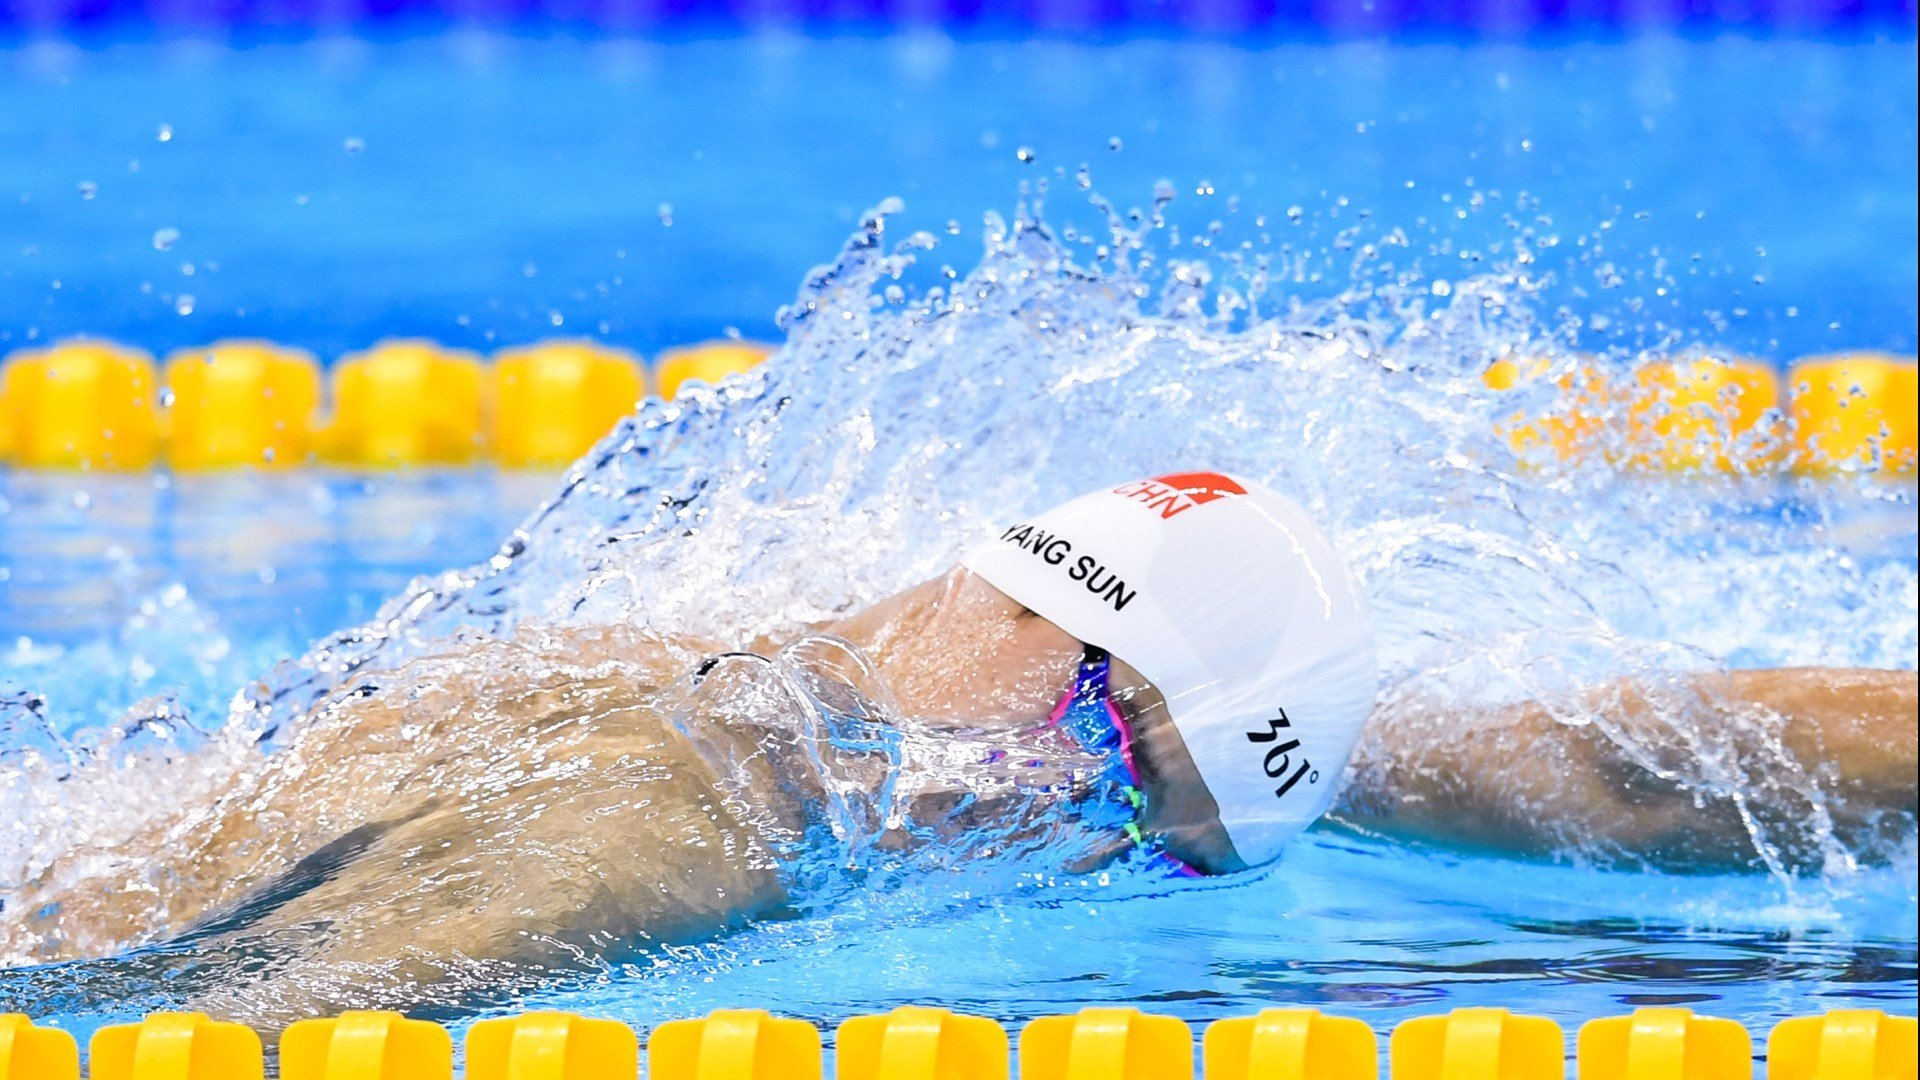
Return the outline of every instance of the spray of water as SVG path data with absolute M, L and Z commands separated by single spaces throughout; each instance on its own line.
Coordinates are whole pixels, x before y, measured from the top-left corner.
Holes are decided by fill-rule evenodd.
M 751 376 L 644 406 L 569 470 L 558 491 L 483 564 L 418 582 L 366 624 L 334 635 L 240 691 L 225 722 L 198 727 L 161 699 L 80 744 L 55 736 L 31 693 L 0 702 L 0 931 L 12 961 L 136 948 L 118 962 L 62 964 L 27 989 L 75 1002 L 130 985 L 249 987 L 233 1004 L 249 1014 L 314 998 L 450 1001 L 511 992 L 515 978 L 488 961 L 343 955 L 290 970 L 344 928 L 411 918 L 406 883 L 461 871 L 419 846 L 389 869 L 393 894 L 340 897 L 309 888 L 284 940 L 218 944 L 221 923 L 180 944 L 173 883 L 152 880 L 145 852 L 194 843 L 219 825 L 219 792 L 254 791 L 247 859 L 290 879 L 321 877 L 368 840 L 340 798 L 423 787 L 491 821 L 528 882 L 590 890 L 597 872 L 564 842 L 566 813 L 640 812 L 637 837 L 732 821 L 702 842 L 759 838 L 726 859 L 727 877 L 691 888 L 767 897 L 741 906 L 757 917 L 830 912 L 851 888 L 937 864 L 970 866 L 965 890 L 1055 879 L 1089 844 L 1060 813 L 1058 777 L 1004 777 L 1005 796 L 1034 803 L 1008 834 L 970 835 L 963 810 L 937 797 L 972 780 L 991 756 L 958 731 L 909 722 L 851 654 L 799 633 L 932 576 L 1001 523 L 1103 484 L 1196 467 L 1245 473 L 1290 494 L 1318 518 L 1371 597 L 1381 637 L 1386 719 L 1412 740 L 1462 737 L 1418 722 L 1426 702 L 1534 702 L 1557 723 L 1592 727 L 1659 778 L 1736 814 L 1750 833 L 1753 862 L 1789 880 L 1840 883 L 1860 858 L 1912 857 L 1912 819 L 1882 829 L 1890 853 L 1835 834 L 1828 781 L 1782 750 L 1778 716 L 1717 714 L 1687 699 L 1676 674 L 1722 666 L 1809 663 L 1913 668 L 1916 597 L 1910 489 L 1727 477 L 1624 481 L 1606 469 L 1521 462 L 1497 428 L 1515 410 L 1554 411 L 1551 380 L 1500 395 L 1481 381 L 1490 360 L 1523 354 L 1572 371 L 1580 319 L 1540 317 L 1557 239 L 1517 220 L 1509 247 L 1475 255 L 1472 275 L 1442 281 L 1421 265 L 1402 230 L 1344 223 L 1307 251 L 1263 237 L 1229 245 L 1224 225 L 1186 236 L 1166 216 L 1169 188 L 1148 209 L 1123 212 L 1096 198 L 1096 229 L 1048 225 L 1033 199 L 1010 222 L 991 217 L 978 267 L 922 287 L 933 236 L 891 234 L 899 206 L 882 205 L 782 314 L 787 345 Z M 640 754 L 561 813 L 527 795 L 593 753 L 599 734 L 644 713 L 694 735 L 712 784 L 638 809 L 623 794 L 651 768 Z M 574 971 L 601 969 L 637 939 L 656 963 L 705 947 L 627 911 L 592 934 L 549 934 Z M 99 940 L 50 940 L 21 893 L 88 882 L 115 882 Z M 1585 689 L 1630 675 L 1669 697 L 1660 733 L 1613 725 Z M 690 682 L 701 656 L 769 635 L 802 643 L 775 658 Z M 423 724 L 459 724 L 467 753 L 422 762 Z M 1614 861 L 1611 845 L 1568 831 L 1566 858 Z M 354 780 L 311 795 L 316 772 L 345 770 Z M 370 728 L 367 709 L 405 713 Z M 1887 506 L 1905 523 L 1875 533 Z M 250 903 L 238 887 L 212 907 Z M 1645 353 L 1598 360 L 1624 370 Z M 639 842 L 632 857 L 672 859 Z

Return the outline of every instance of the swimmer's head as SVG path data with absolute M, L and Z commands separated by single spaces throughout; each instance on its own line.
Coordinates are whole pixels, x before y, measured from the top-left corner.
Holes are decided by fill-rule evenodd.
M 1016 524 L 967 555 L 953 589 L 978 589 L 980 580 L 1047 623 L 1021 639 L 1002 636 L 1010 655 L 1032 656 L 1031 669 L 1059 675 L 1060 653 L 1085 643 L 1109 652 L 1116 662 L 1111 684 L 1149 802 L 1140 824 L 1182 860 L 1212 872 L 1260 865 L 1277 858 L 1284 843 L 1324 812 L 1373 705 L 1377 680 L 1368 607 L 1344 565 L 1299 505 L 1258 484 L 1221 474 L 1193 472 L 1140 481 L 1088 495 Z M 1016 662 L 1010 688 L 1025 694 Z

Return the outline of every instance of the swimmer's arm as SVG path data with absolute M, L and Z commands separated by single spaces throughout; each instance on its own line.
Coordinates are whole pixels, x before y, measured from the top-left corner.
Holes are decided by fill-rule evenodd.
M 1586 706 L 1599 722 L 1570 724 L 1533 703 L 1485 711 L 1437 708 L 1430 702 L 1409 702 L 1376 718 L 1356 762 L 1355 778 L 1332 817 L 1364 829 L 1458 846 L 1532 854 L 1576 853 L 1677 867 L 1758 865 L 1755 835 L 1762 832 L 1786 864 L 1813 865 L 1821 858 L 1819 814 L 1830 817 L 1834 838 L 1852 852 L 1879 856 L 1912 832 L 1916 806 L 1916 673 L 1860 669 L 1784 669 L 1704 674 L 1656 689 L 1625 681 L 1590 693 Z
M 407 820 L 381 823 L 363 849 L 350 853 L 333 875 L 228 935 L 218 944 L 225 949 L 259 950 L 284 972 L 265 988 L 221 986 L 194 1004 L 269 1029 L 309 1016 L 367 1007 L 403 1009 L 468 1003 L 490 991 L 524 985 L 527 979 L 575 976 L 653 949 L 702 941 L 784 904 L 784 893 L 768 862 L 752 859 L 753 838 L 724 815 L 697 812 L 702 799 L 689 787 L 668 786 L 636 776 L 629 807 L 609 801 L 603 788 L 572 792 L 564 785 L 520 790 L 508 804 L 436 803 Z M 634 771 L 632 762 L 608 758 L 595 768 Z

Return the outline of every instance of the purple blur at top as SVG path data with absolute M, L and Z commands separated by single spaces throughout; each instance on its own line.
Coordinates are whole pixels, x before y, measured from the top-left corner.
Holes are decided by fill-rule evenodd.
M 497 25 L 533 22 L 580 26 L 614 32 L 670 31 L 678 28 L 841 25 L 926 26 L 986 30 L 1167 30 L 1215 34 L 1273 31 L 1360 35 L 1411 30 L 1504 34 L 1567 31 L 1665 29 L 1724 29 L 1790 33 L 1883 28 L 1912 31 L 1917 0 L 0 0 L 0 33 L 31 36 L 119 26 L 148 26 L 162 32 L 234 29 L 341 31 L 397 21 Z

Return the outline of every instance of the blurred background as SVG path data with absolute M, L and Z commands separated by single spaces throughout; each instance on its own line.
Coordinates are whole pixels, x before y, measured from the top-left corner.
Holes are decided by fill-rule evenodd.
M 830 261 L 863 212 L 894 195 L 907 203 L 900 226 L 976 238 L 985 211 L 1011 212 L 1021 184 L 1089 171 L 1094 188 L 1122 207 L 1149 203 L 1157 181 L 1171 183 L 1175 223 L 1294 215 L 1298 248 L 1332 239 L 1336 205 L 1471 249 L 1508 230 L 1496 216 L 1454 216 L 1474 191 L 1527 195 L 1567 242 L 1605 230 L 1614 271 L 1585 267 L 1583 315 L 1628 299 L 1656 308 L 1661 324 L 1754 354 L 1868 347 L 1912 351 L 1915 333 L 1915 9 L 1912 0 L 912 0 L 901 2 L 546 0 L 452 1 L 6 0 L 0 22 L 0 348 L 91 333 L 159 352 L 243 334 L 334 355 L 400 334 L 482 351 L 557 335 L 598 337 L 646 353 L 730 333 L 772 339 L 775 315 L 810 267 Z M 979 249 L 974 239 L 944 244 L 940 259 L 965 271 Z M 1646 287 L 1661 261 L 1686 271 L 1666 296 Z M 1051 200 L 1049 218 L 1070 222 L 1079 193 Z

